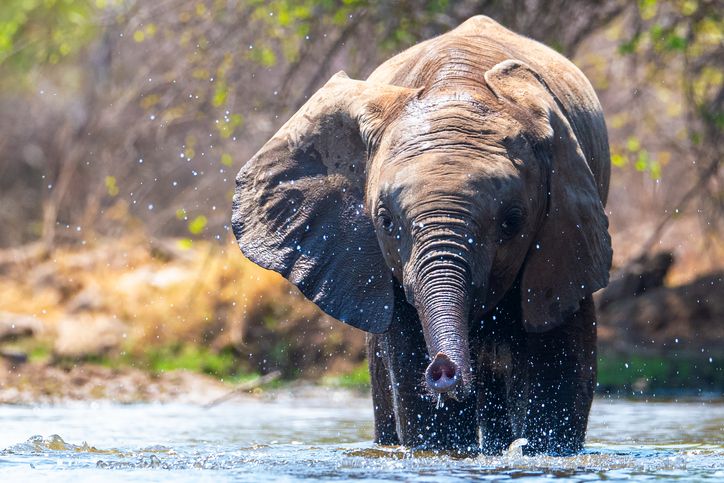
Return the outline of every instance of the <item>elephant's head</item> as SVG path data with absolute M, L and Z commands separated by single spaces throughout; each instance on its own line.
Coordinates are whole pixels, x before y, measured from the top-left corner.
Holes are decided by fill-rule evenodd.
M 232 225 L 243 253 L 258 265 L 281 273 L 328 314 L 363 330 L 379 334 L 389 329 L 394 308 L 393 278 L 399 282 L 420 316 L 430 359 L 425 378 L 429 390 L 459 396 L 467 393 L 472 379 L 467 328 L 474 298 L 484 310 L 492 309 L 509 288 L 519 279 L 523 322 L 528 331 L 539 332 L 554 328 L 578 308 L 579 300 L 607 283 L 611 254 L 606 218 L 596 183 L 558 100 L 534 71 L 519 62 L 505 61 L 481 75 L 478 88 L 459 91 L 444 88 L 412 89 L 352 80 L 340 72 L 318 91 L 238 173 Z

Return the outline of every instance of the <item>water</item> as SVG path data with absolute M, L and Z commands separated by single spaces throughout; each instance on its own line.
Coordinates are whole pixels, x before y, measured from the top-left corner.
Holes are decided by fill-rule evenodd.
M 232 401 L 210 409 L 192 405 L 161 404 L 123 405 L 105 404 L 34 407 L 0 406 L 0 463 L 0 481 L 100 481 L 136 481 L 143 480 L 214 481 L 372 480 L 441 482 L 512 479 L 527 481 L 543 477 L 575 481 L 655 479 L 677 481 L 703 480 L 724 481 L 724 402 L 708 401 L 679 403 L 600 400 L 594 402 L 586 451 L 580 455 L 566 458 L 521 456 L 520 448 L 503 457 L 454 458 L 427 454 L 412 455 L 400 448 L 379 448 L 372 445 L 372 417 L 369 400 L 346 392 L 320 389 L 303 396 L 280 395 L 271 400 Z

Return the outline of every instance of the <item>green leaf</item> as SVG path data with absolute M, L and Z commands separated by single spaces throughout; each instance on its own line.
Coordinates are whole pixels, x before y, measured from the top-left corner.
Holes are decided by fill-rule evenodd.
M 626 145 L 627 149 L 631 152 L 635 152 L 639 151 L 640 147 L 640 142 L 638 138 L 634 136 L 630 136 L 626 141 Z
M 205 228 L 207 224 L 207 219 L 204 215 L 199 215 L 192 220 L 188 224 L 188 231 L 193 234 L 196 235 L 200 234 Z
M 641 150 L 636 161 L 634 166 L 637 171 L 642 172 L 646 171 L 649 167 L 649 163 L 650 159 L 648 152 L 645 150 Z
M 227 84 L 223 81 L 218 81 L 212 99 L 212 105 L 215 107 L 219 107 L 223 105 L 226 101 L 228 96 L 229 89 Z
M 688 44 L 686 39 L 674 33 L 668 34 L 665 44 L 665 48 L 670 51 L 685 51 Z
M 624 55 L 629 55 L 634 53 L 638 44 L 638 40 L 632 40 L 619 44 L 618 49 L 619 54 Z
M 627 165 L 628 163 L 628 158 L 618 153 L 615 153 L 611 155 L 611 161 L 614 166 L 619 167 L 623 167 Z
M 177 245 L 180 249 L 184 250 L 188 250 L 192 248 L 193 246 L 193 242 L 191 239 L 187 238 L 182 238 L 184 239 L 180 239 L 177 241 Z
M 116 178 L 113 176 L 105 176 L 105 185 L 107 192 L 109 196 L 114 197 L 118 195 L 119 191 L 117 184 Z

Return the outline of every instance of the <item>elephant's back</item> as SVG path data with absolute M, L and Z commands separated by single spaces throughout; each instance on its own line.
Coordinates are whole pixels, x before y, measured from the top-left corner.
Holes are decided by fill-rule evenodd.
M 606 128 L 601 106 L 591 84 L 580 70 L 566 58 L 543 44 L 510 31 L 488 17 L 474 16 L 452 31 L 414 46 L 384 62 L 367 79 L 374 82 L 414 88 L 430 88 L 438 85 L 455 86 L 461 89 L 487 89 L 483 74 L 498 63 L 508 59 L 518 60 L 526 63 L 539 73 L 560 101 L 597 182 L 601 198 L 605 206 L 607 196 L 610 172 L 610 158 Z

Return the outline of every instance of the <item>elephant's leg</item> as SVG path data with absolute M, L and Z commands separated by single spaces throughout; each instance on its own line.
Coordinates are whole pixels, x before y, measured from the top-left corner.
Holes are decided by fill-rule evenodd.
M 484 367 L 479 371 L 478 392 L 478 417 L 482 435 L 482 451 L 486 454 L 499 455 L 507 448 L 514 439 L 509 411 L 505 380 L 494 372 L 491 367 Z
M 371 381 L 371 388 L 374 411 L 375 429 L 375 443 L 385 445 L 395 445 L 400 444 L 396 429 L 393 398 L 389 372 L 384 362 L 386 358 L 387 350 L 383 335 L 367 334 L 367 351 Z
M 473 325 L 478 328 L 472 338 L 478 358 L 477 380 L 478 400 L 478 415 L 481 432 L 483 453 L 494 455 L 500 454 L 508 448 L 511 442 L 522 434 L 522 421 L 515 418 L 515 410 L 522 396 L 520 392 L 521 381 L 518 376 L 520 372 L 519 361 L 521 334 L 525 334 L 518 320 L 516 309 L 519 305 L 519 296 L 517 291 L 513 290 L 498 305 L 493 311 L 485 316 L 480 324 Z
M 528 379 L 528 405 L 526 417 L 525 437 L 530 441 L 524 449 L 527 453 L 544 453 L 562 455 L 578 452 L 583 449 L 587 423 L 595 386 L 596 362 L 596 333 L 594 304 L 588 296 L 581 303 L 581 308 L 556 329 L 540 334 L 530 334 L 527 339 Z
M 466 452 L 477 452 L 479 448 L 474 393 L 461 402 L 446 398 L 438 409 L 436 402 L 436 398 L 427 393 L 424 382 L 424 373 L 429 361 L 420 322 L 416 310 L 405 301 L 401 287 L 395 286 L 395 315 L 389 331 L 383 335 L 387 349 L 387 358 L 386 363 L 390 374 L 397 426 L 397 431 L 401 444 L 415 449 L 444 450 L 454 450 Z

